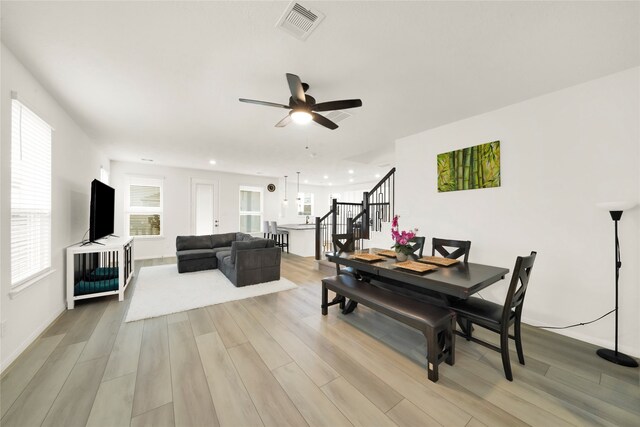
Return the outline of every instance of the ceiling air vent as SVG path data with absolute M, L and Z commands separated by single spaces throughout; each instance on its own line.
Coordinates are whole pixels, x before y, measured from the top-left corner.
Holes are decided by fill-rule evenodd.
M 352 114 L 339 110 L 334 110 L 324 114 L 324 116 L 335 123 L 341 122 L 342 121 L 352 116 Z
M 316 10 L 308 9 L 295 1 L 290 3 L 276 25 L 276 26 L 289 33 L 300 40 L 306 40 L 324 18 L 324 14 Z

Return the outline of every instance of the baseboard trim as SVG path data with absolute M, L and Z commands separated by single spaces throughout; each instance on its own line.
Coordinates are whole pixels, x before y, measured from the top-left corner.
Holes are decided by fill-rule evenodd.
M 153 256 L 139 257 L 134 258 L 135 261 L 139 261 L 146 260 L 155 259 L 174 258 L 176 257 L 175 253 L 172 254 L 160 256 Z
M 0 374 L 4 373 L 4 372 L 30 345 L 34 343 L 45 330 L 62 314 L 66 311 L 66 306 L 63 304 L 61 308 L 57 311 L 47 320 L 40 326 L 26 339 L 9 355 L 7 359 L 0 362 Z
M 540 328 L 553 333 L 571 338 L 597 346 L 605 348 L 613 349 L 615 342 L 611 339 L 603 339 L 579 332 L 581 331 L 568 329 L 558 330 Z M 619 346 L 619 351 L 637 358 L 640 357 L 637 350 L 630 347 L 622 343 Z M 546 322 L 522 317 L 522 322 L 531 325 L 538 325 L 543 324 Z M 613 331 L 612 336 L 613 338 Z

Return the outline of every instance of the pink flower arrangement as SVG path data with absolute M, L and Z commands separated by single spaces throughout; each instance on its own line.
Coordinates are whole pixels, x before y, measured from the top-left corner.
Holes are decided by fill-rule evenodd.
M 398 226 L 398 222 L 399 216 L 395 215 L 392 221 L 391 232 L 392 238 L 395 243 L 392 247 L 396 252 L 400 252 L 408 255 L 412 253 L 411 247 L 410 243 L 416 242 L 416 234 L 419 230 L 417 228 L 407 231 L 399 231 Z

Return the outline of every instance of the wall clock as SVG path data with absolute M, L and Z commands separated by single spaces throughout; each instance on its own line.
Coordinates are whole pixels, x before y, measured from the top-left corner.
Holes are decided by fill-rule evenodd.
M 276 190 L 276 186 L 272 183 L 267 185 L 267 190 L 270 192 L 274 192 Z

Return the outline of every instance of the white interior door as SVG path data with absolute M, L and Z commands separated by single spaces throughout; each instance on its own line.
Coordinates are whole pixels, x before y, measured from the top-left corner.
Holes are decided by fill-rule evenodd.
M 216 186 L 215 182 L 192 179 L 191 198 L 191 211 L 192 215 L 191 228 L 191 232 L 196 235 L 205 235 L 217 233 L 218 223 L 216 205 Z

